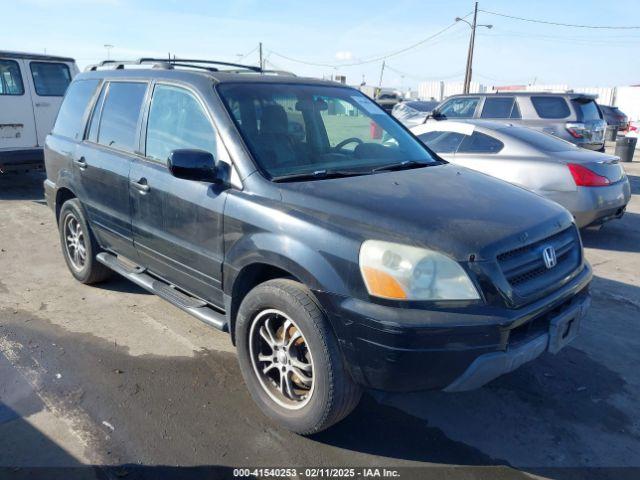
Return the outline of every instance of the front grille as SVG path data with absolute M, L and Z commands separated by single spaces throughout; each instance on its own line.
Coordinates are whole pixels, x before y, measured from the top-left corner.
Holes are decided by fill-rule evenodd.
M 540 241 L 499 254 L 497 258 L 502 272 L 514 291 L 518 296 L 525 297 L 533 293 L 547 288 L 560 281 L 579 267 L 581 260 L 580 243 L 576 227 L 572 226 Z M 557 264 L 551 268 L 547 268 L 543 258 L 543 251 L 547 246 L 552 246 L 556 253 Z

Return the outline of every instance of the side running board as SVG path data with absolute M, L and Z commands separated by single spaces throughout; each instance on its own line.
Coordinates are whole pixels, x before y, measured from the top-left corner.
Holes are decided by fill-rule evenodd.
M 143 268 L 137 267 L 132 267 L 131 265 L 121 261 L 115 255 L 105 252 L 101 252 L 96 257 L 98 261 L 131 281 L 146 290 L 162 298 L 205 323 L 210 325 L 222 331 L 228 331 L 227 319 L 224 313 L 213 308 L 203 301 L 188 295 L 174 288 L 168 284 L 145 273 Z

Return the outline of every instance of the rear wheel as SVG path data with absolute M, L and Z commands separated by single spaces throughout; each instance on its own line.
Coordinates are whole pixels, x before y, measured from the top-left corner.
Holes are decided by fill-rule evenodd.
M 99 247 L 87 223 L 79 201 L 74 198 L 65 202 L 61 208 L 59 220 L 59 232 L 63 255 L 70 271 L 75 278 L 82 283 L 89 284 L 97 283 L 105 280 L 112 275 L 112 271 L 102 264 L 98 262 L 95 256 L 99 251 Z
M 240 307 L 236 324 L 236 338 L 241 371 L 251 395 L 264 413 L 289 430 L 302 434 L 312 434 L 325 429 L 341 420 L 355 408 L 361 396 L 361 389 L 354 383 L 346 369 L 335 338 L 322 311 L 309 290 L 300 283 L 285 278 L 266 282 L 254 288 L 245 298 Z

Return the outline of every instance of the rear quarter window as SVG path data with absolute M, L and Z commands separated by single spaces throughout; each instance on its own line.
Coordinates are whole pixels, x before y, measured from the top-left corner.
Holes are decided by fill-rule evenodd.
M 547 96 L 532 96 L 531 101 L 539 117 L 546 119 L 560 119 L 568 117 L 571 113 L 568 105 L 566 101 L 563 97 Z
M 53 134 L 64 136 L 76 140 L 81 140 L 84 132 L 85 119 L 85 115 L 89 103 L 98 85 L 99 80 L 79 80 L 71 84 L 59 110 L 53 130 Z
M 478 132 L 472 132 L 474 134 L 465 136 L 456 153 L 492 154 L 495 154 L 499 152 L 504 148 L 504 144 L 497 139 L 488 135 Z

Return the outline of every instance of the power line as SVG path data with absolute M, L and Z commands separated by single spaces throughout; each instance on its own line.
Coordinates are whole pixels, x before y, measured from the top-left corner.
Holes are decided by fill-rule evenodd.
M 348 63 L 341 63 L 337 64 L 333 63 L 327 63 L 311 62 L 304 60 L 298 59 L 281 54 L 269 49 L 269 53 L 293 62 L 313 66 L 336 68 L 355 66 L 378 62 L 399 55 L 422 45 L 444 33 L 454 27 L 459 22 L 454 22 L 428 37 L 408 46 L 392 52 L 364 60 Z M 464 18 L 470 15 L 470 13 L 462 17 Z
M 484 10 L 479 10 L 488 14 L 527 22 L 544 24 L 558 26 L 577 28 L 598 29 L 623 30 L 627 30 L 640 29 L 640 26 L 612 26 L 590 25 L 572 24 L 540 20 L 515 16 L 501 13 Z

